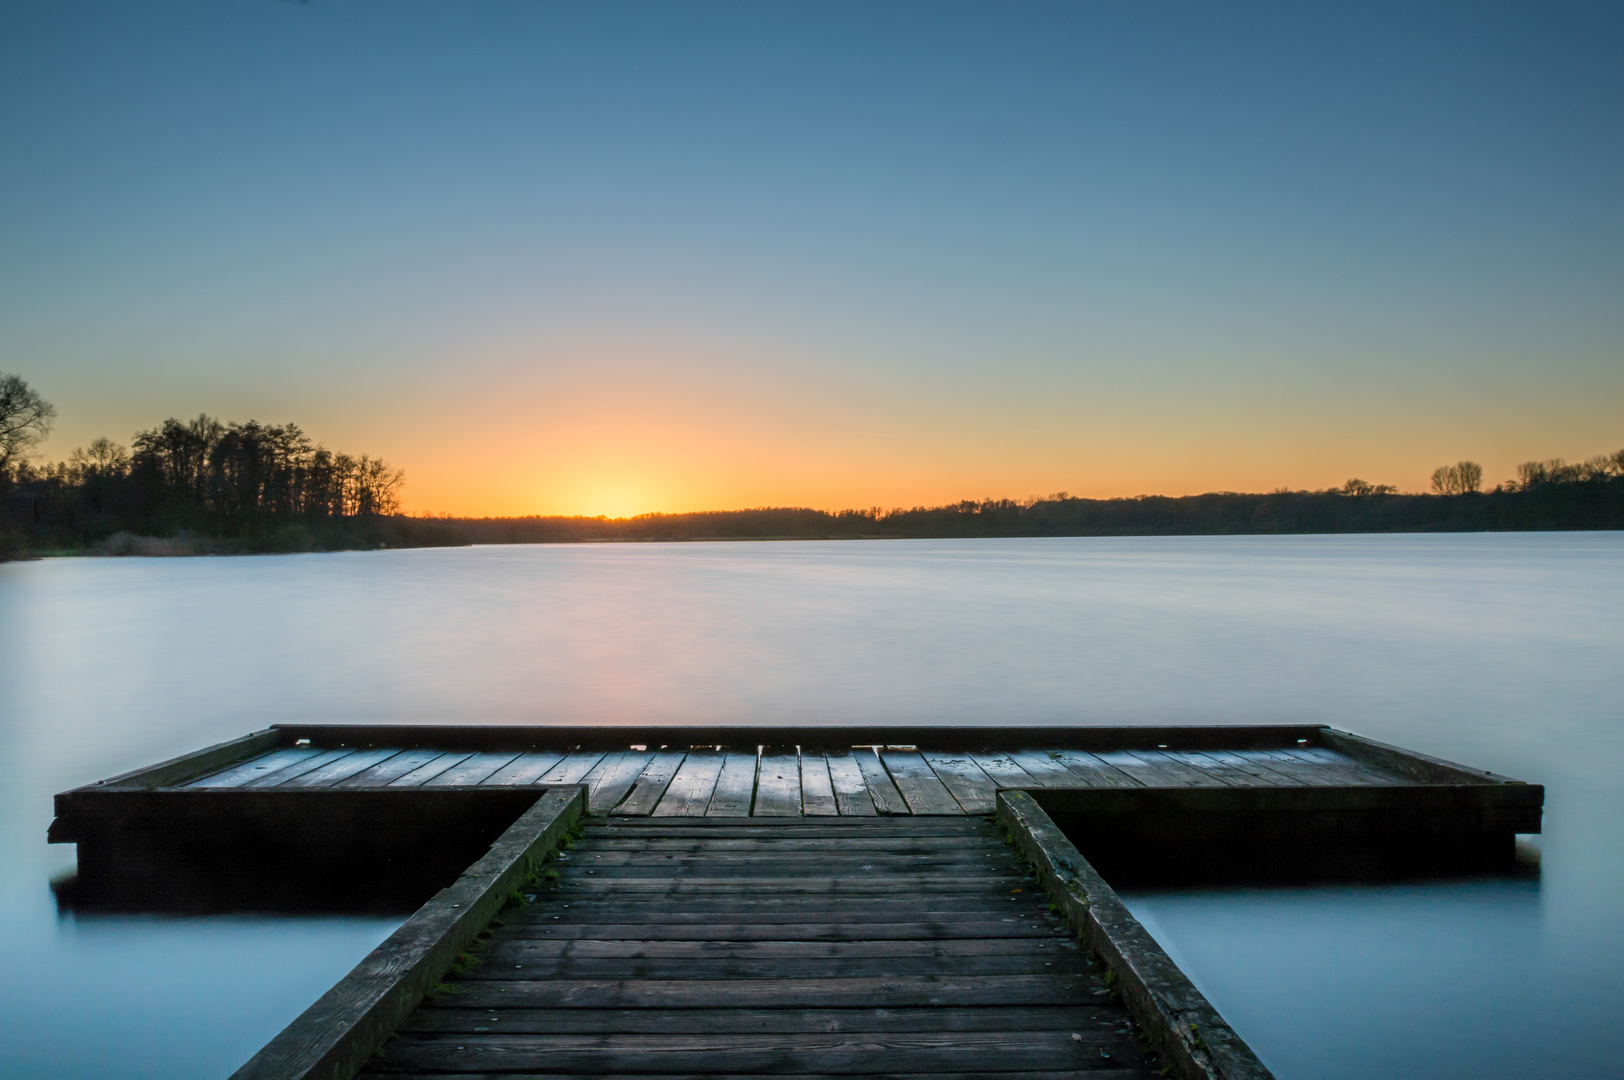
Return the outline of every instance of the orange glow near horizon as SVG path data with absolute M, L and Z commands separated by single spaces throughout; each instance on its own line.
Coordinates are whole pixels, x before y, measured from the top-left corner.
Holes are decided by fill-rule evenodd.
M 189 402 L 110 393 L 89 407 L 61 400 L 63 419 L 44 454 L 58 460 L 103 433 L 114 437 L 204 408 L 224 419 L 296 420 L 312 438 L 335 450 L 379 456 L 407 473 L 402 506 L 408 513 L 462 516 L 611 516 L 788 506 L 830 510 L 943 505 L 964 499 L 1045 497 L 1060 491 L 1091 498 L 1328 488 L 1353 478 L 1425 492 L 1433 468 L 1467 458 L 1483 464 L 1485 488 L 1514 476 L 1518 462 L 1559 456 L 1576 461 L 1624 445 L 1609 386 L 1586 400 L 1490 387 L 1453 399 L 1418 376 L 1404 386 L 1338 394 L 1312 380 L 1268 389 L 1221 379 L 1148 387 L 1125 377 L 1057 377 L 1038 387 L 975 377 L 914 379 L 844 370 L 838 379 L 797 369 L 792 357 L 749 365 L 690 352 L 630 351 L 488 356 L 470 363 L 462 384 L 448 395 L 404 390 L 380 406 L 341 384 L 266 405 L 251 398 L 221 401 L 202 387 Z M 477 417 L 477 422 L 447 424 L 445 416 Z
M 1426 387 L 1385 402 L 1383 413 L 1352 394 L 1312 409 L 1289 408 L 1276 396 L 1197 386 L 1156 399 L 1118 388 L 1058 385 L 1043 399 L 971 385 L 929 391 L 859 378 L 823 383 L 730 370 L 689 357 L 642 357 L 636 362 L 595 357 L 547 369 L 570 377 L 492 378 L 492 385 L 470 387 L 469 398 L 491 402 L 477 431 L 440 433 L 420 419 L 437 405 L 402 402 L 393 423 L 322 435 L 331 445 L 377 452 L 408 473 L 403 503 L 409 512 L 477 516 L 573 515 L 614 517 L 772 506 L 830 509 L 939 505 L 964 499 L 1044 497 L 1060 491 L 1089 498 L 1331 488 L 1353 477 L 1425 492 L 1433 468 L 1468 457 L 1483 464 L 1485 488 L 1512 477 L 1518 462 L 1561 455 L 1571 460 L 1618 449 L 1624 438 L 1604 394 L 1581 406 L 1566 400 L 1465 401 L 1451 414 Z

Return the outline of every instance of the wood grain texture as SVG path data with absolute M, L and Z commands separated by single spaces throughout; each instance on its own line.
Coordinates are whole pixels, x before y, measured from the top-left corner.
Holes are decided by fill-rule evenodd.
M 642 769 L 625 798 L 614 809 L 614 814 L 623 815 L 645 816 L 650 815 L 663 797 L 686 756 L 682 751 L 661 751 L 655 754 L 647 766 Z
M 355 752 L 286 781 L 282 786 L 291 788 L 308 787 L 329 787 L 358 774 L 397 755 L 399 751 L 388 749 L 376 749 Z
M 454 979 L 454 992 L 423 1004 L 365 1069 L 372 1075 L 724 1076 L 737 1075 L 1033 1076 L 1154 1077 L 1161 1064 L 1143 1055 L 1125 1009 L 1111 998 L 1103 968 L 1081 949 L 988 820 L 965 817 L 955 801 L 954 817 L 621 817 L 588 821 L 552 888 L 493 928 L 478 965 Z M 789 769 L 763 764 L 764 788 L 787 783 Z M 914 775 L 930 766 L 918 755 L 898 770 Z M 934 797 L 953 799 L 938 779 Z
M 255 779 L 273 774 L 286 767 L 316 756 L 320 751 L 311 747 L 281 749 L 262 754 L 191 782 L 186 787 L 196 789 L 222 789 L 239 787 Z
M 484 781 L 484 783 L 495 785 L 526 786 L 536 784 L 541 777 L 558 764 L 562 759 L 562 755 L 550 752 L 530 752 L 519 754 L 516 758 Z
M 481 752 L 470 755 L 455 766 L 440 773 L 426 782 L 426 786 L 474 786 L 485 782 L 499 769 L 513 761 L 518 755 L 513 752 Z
M 891 779 L 912 813 L 925 815 L 940 814 L 962 814 L 963 809 L 923 757 L 916 751 L 885 750 L 881 755 Z
M 330 764 L 347 758 L 357 752 L 352 749 L 335 749 L 322 751 L 312 756 L 274 771 L 249 780 L 238 786 L 245 789 L 255 789 L 277 787 Z
M 374 788 L 387 786 L 442 756 L 440 751 L 431 749 L 414 749 L 402 751 L 339 782 L 333 786 L 344 788 Z
M 820 753 L 803 753 L 800 759 L 802 804 L 804 814 L 816 817 L 838 816 L 839 812 L 826 757 Z
M 801 816 L 800 768 L 798 755 L 792 750 L 787 752 L 768 748 L 763 751 L 760 761 L 752 816 Z
M 654 816 L 702 816 L 706 813 L 722 769 L 724 754 L 712 751 L 695 751 L 687 755 L 653 812 Z
M 968 755 L 943 752 L 932 752 L 927 750 L 922 755 L 938 777 L 966 813 L 984 814 L 993 812 L 997 782 L 985 773 Z
M 824 756 L 830 775 L 839 814 L 843 816 L 872 817 L 877 812 L 860 767 L 851 752 L 829 752 Z
M 898 790 L 876 751 L 872 749 L 860 749 L 852 751 L 852 757 L 859 769 L 876 812 L 883 815 L 903 815 L 912 813 L 906 801 Z
M 729 752 L 726 756 L 707 810 L 708 817 L 749 817 L 753 805 L 758 761 L 756 754 Z

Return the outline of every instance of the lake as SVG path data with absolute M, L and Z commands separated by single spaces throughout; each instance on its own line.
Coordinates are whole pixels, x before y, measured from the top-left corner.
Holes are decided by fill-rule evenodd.
M 397 926 L 396 919 L 91 917 L 58 914 L 48 882 L 73 866 L 73 848 L 44 843 L 52 793 L 278 722 L 979 724 L 1323 723 L 1548 786 L 1536 878 L 1129 893 L 1130 906 L 1281 1078 L 1617 1075 L 1614 1033 L 1624 1004 L 1624 533 L 1300 536 L 541 546 L 168 560 L 74 559 L 0 565 L 0 938 L 9 971 L 0 986 L 0 1075 L 38 1077 L 224 1077 Z

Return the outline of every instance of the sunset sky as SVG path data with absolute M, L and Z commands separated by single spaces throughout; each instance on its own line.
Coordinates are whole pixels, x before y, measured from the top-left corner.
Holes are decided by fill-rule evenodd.
M 952 3 L 415 3 L 345 0 L 114 4 L 10 2 L 0 9 L 0 370 L 20 373 L 59 408 L 53 459 L 102 434 L 122 441 L 169 416 L 296 422 L 332 449 L 380 454 L 408 472 L 407 509 L 465 514 L 628 513 L 772 505 L 893 506 L 1066 491 L 1092 496 L 1334 486 L 1353 476 L 1419 491 L 1436 465 L 1472 457 L 1492 486 L 1529 458 L 1579 458 L 1624 447 L 1624 5 L 1304 5 Z

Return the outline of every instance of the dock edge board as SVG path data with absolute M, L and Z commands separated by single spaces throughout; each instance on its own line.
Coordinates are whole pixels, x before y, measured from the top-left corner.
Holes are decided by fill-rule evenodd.
M 586 810 L 586 788 L 574 786 L 549 790 L 493 843 L 487 854 L 469 867 L 457 881 L 430 899 L 394 933 L 231 1076 L 236 1080 L 350 1080 L 443 977 L 506 903 L 510 895 L 541 862 Z
M 1061 907 L 1071 929 L 1106 963 L 1132 1016 L 1179 1080 L 1273 1080 L 1270 1072 L 1131 913 L 1118 896 L 1027 792 L 1004 789 L 997 794 L 996 819 L 1008 830 L 1019 851 L 1035 866 L 1047 894 Z

